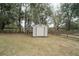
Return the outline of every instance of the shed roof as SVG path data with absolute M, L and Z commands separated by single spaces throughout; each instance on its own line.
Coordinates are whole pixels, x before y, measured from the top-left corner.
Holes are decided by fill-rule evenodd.
M 37 27 L 41 26 L 42 27 L 48 27 L 46 25 L 40 24 L 36 24 L 38 25 L 34 25 L 33 27 Z

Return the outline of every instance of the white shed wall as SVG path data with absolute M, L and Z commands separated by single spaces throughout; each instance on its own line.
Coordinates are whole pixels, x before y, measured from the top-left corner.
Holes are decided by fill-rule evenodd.
M 37 36 L 44 36 L 44 28 L 42 27 L 37 27 Z
M 36 36 L 36 27 L 33 27 L 33 36 Z
M 48 36 L 48 30 L 46 26 L 45 29 L 45 36 Z
M 37 27 L 37 25 L 33 27 L 33 36 L 48 36 L 48 31 L 47 26 L 40 26 L 38 25 Z

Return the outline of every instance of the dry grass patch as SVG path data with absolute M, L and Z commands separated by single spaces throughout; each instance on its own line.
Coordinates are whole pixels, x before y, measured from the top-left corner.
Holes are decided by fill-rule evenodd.
M 59 36 L 54 35 L 50 35 L 47 37 L 33 37 L 23 34 L 0 34 L 0 55 L 79 55 L 79 42 L 74 40 L 63 38 Z

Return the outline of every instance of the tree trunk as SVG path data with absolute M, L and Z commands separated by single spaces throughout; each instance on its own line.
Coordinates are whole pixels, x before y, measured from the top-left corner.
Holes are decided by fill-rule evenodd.
M 2 31 L 3 31 L 5 27 L 5 23 L 2 23 L 1 30 Z
M 21 21 L 19 16 L 19 32 L 21 32 Z
M 19 20 L 18 18 L 19 22 L 19 32 L 21 32 L 21 5 L 19 5 Z
M 25 28 L 24 32 L 26 33 L 26 24 L 27 20 L 26 15 L 25 13 L 25 26 L 24 30 Z

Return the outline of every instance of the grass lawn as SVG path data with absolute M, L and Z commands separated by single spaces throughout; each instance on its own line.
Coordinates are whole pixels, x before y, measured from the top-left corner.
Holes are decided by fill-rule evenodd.
M 22 56 L 27 55 L 35 55 L 33 56 L 38 55 L 79 55 L 79 41 L 69 39 L 61 37 L 62 36 L 50 35 L 47 37 L 33 37 L 23 34 L 0 34 L 0 55 L 24 55 Z

